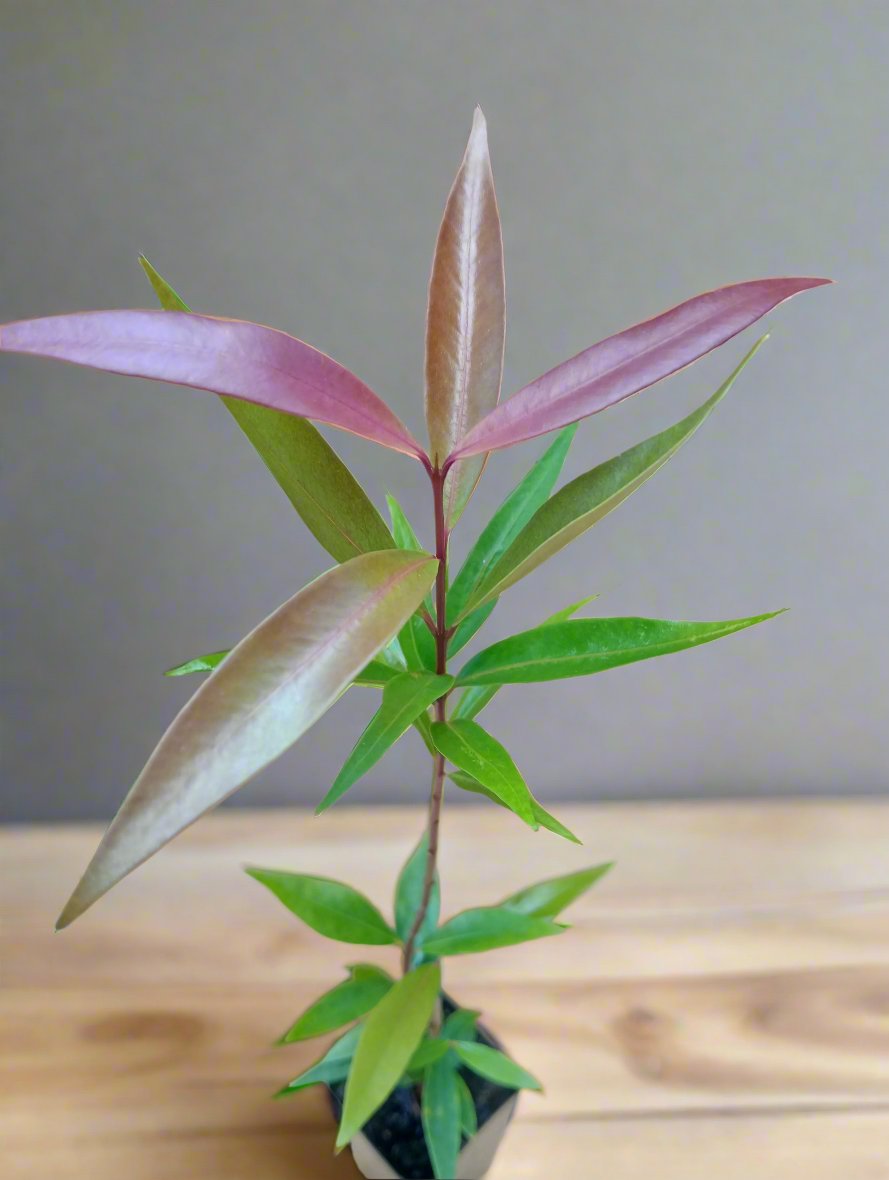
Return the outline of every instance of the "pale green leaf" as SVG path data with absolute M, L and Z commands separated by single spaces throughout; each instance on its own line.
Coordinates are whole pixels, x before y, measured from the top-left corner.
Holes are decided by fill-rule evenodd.
M 453 917 L 426 939 L 425 953 L 441 956 L 475 953 L 504 947 L 561 933 L 565 927 L 548 919 L 531 917 L 499 907 L 493 906 L 466 910 Z
M 359 1019 L 372 1009 L 392 987 L 393 981 L 387 972 L 375 966 L 362 964 L 350 967 L 350 977 L 315 1001 L 294 1023 L 280 1039 L 280 1044 L 287 1044 L 307 1039 L 327 1033 Z
M 515 1089 L 543 1090 L 540 1082 L 532 1075 L 514 1062 L 500 1051 L 486 1045 L 475 1043 L 455 1043 L 452 1047 L 457 1056 L 475 1073 L 502 1086 Z
M 461 1113 L 459 1092 L 457 1086 L 458 1073 L 456 1059 L 449 1051 L 426 1069 L 423 1085 L 421 1109 L 424 1135 L 435 1178 L 451 1180 L 455 1177 L 461 1138 Z
M 599 881 L 613 866 L 613 862 L 608 862 L 583 870 L 543 881 L 519 891 L 500 903 L 502 907 L 530 916 L 555 918 L 569 905 Z
M 316 1084 L 335 1085 L 345 1080 L 349 1072 L 351 1062 L 361 1034 L 362 1026 L 356 1025 L 335 1042 L 325 1054 L 309 1068 L 280 1090 L 274 1097 L 284 1097 Z
M 323 812 L 346 793 L 352 785 L 372 768 L 389 748 L 395 744 L 419 715 L 452 686 L 454 677 L 447 675 L 438 676 L 431 673 L 403 672 L 384 686 L 381 704 L 351 752 L 328 793 L 316 809 L 316 814 Z
M 429 1024 L 439 994 L 441 977 L 439 963 L 423 965 L 404 976 L 372 1011 L 364 1024 L 346 1085 L 343 1110 L 336 1146 L 339 1150 L 346 1145 L 385 1101 L 402 1077 Z

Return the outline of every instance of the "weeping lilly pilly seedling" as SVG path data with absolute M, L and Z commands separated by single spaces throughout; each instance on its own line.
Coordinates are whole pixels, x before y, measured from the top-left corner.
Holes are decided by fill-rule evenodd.
M 720 622 L 687 622 L 629 617 L 575 617 L 589 597 L 457 663 L 453 662 L 512 586 L 618 506 L 677 452 L 726 395 L 763 341 L 757 341 L 707 402 L 675 424 L 554 491 L 579 422 L 687 366 L 735 336 L 790 297 L 829 280 L 787 277 L 742 282 L 709 291 L 586 349 L 500 403 L 505 333 L 504 271 L 500 225 L 483 115 L 477 109 L 468 145 L 446 204 L 429 282 L 425 378 L 428 450 L 370 388 L 337 362 L 284 332 L 252 323 L 194 313 L 145 258 L 141 259 L 161 309 L 96 311 L 14 322 L 0 328 L 0 351 L 31 354 L 210 391 L 220 397 L 311 531 L 337 564 L 290 598 L 233 648 L 190 659 L 167 675 L 210 673 L 170 726 L 121 806 L 58 921 L 68 926 L 125 876 L 285 751 L 355 683 L 380 691 L 378 706 L 317 809 L 333 806 L 411 728 L 427 746 L 433 767 L 427 827 L 397 881 L 392 919 L 348 884 L 276 868 L 250 867 L 250 874 L 314 931 L 343 943 L 400 948 L 400 974 L 359 962 L 280 1037 L 284 1045 L 347 1028 L 315 1064 L 283 1088 L 284 1095 L 324 1082 L 342 1107 L 337 1147 L 368 1135 L 394 1102 L 403 1102 L 421 1129 L 421 1160 L 389 1156 L 390 1174 L 451 1177 L 492 1114 L 515 1090 L 540 1086 L 476 1024 L 477 1014 L 455 1007 L 442 991 L 442 959 L 561 935 L 563 909 L 603 877 L 607 864 L 539 883 L 502 901 L 441 918 L 437 859 L 445 783 L 488 798 L 529 826 L 573 842 L 578 838 L 540 805 L 511 755 L 477 718 L 503 686 L 583 676 L 710 642 L 773 617 L 774 612 Z M 429 480 L 436 551 L 424 552 L 401 505 L 389 496 L 389 525 L 312 421 L 349 431 L 420 462 Z M 492 452 L 547 434 L 555 436 L 486 526 L 449 582 L 449 540 Z

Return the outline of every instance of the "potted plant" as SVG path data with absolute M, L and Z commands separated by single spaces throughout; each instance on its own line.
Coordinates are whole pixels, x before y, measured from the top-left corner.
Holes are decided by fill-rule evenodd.
M 333 805 L 412 727 L 430 752 L 432 779 L 426 830 L 397 879 L 392 920 L 348 884 L 278 868 L 248 869 L 296 916 L 322 935 L 346 943 L 401 948 L 396 976 L 369 962 L 348 967 L 348 976 L 303 1013 L 281 1039 L 285 1044 L 336 1031 L 340 1036 L 313 1066 L 283 1088 L 282 1095 L 325 1084 L 338 1118 L 337 1149 L 351 1145 L 360 1169 L 371 1177 L 480 1177 L 487 1169 L 521 1089 L 540 1086 L 480 1024 L 441 989 L 445 959 L 562 934 L 565 907 L 602 877 L 607 864 L 547 881 L 441 920 L 437 859 L 445 786 L 485 796 L 529 825 L 570 841 L 578 839 L 537 801 L 508 752 L 476 719 L 503 686 L 585 675 L 709 642 L 773 617 L 776 612 L 714 623 L 575 616 L 589 598 L 453 664 L 509 588 L 620 504 L 666 462 L 709 416 L 763 341 L 758 341 L 709 400 L 681 421 L 553 491 L 579 421 L 678 371 L 733 337 L 790 296 L 828 281 L 814 278 L 775 278 L 743 282 L 708 292 L 592 346 L 499 403 L 504 342 L 504 278 L 501 235 L 483 115 L 477 109 L 468 145 L 447 202 L 434 254 L 428 297 L 425 406 L 430 446 L 423 447 L 379 397 L 337 362 L 287 334 L 254 324 L 193 313 L 143 257 L 162 310 L 86 312 L 12 323 L 0 328 L 0 348 L 208 390 L 220 396 L 316 538 L 338 563 L 267 617 L 234 648 L 189 660 L 168 674 L 211 673 L 168 729 L 115 817 L 58 921 L 64 928 L 132 870 L 292 745 L 353 684 L 381 690 L 379 703 L 317 811 Z M 402 507 L 389 496 L 390 526 L 309 419 L 350 431 L 418 461 L 429 478 L 435 552 L 424 552 Z M 449 540 L 492 452 L 552 433 L 554 438 L 485 526 L 456 572 L 449 570 Z

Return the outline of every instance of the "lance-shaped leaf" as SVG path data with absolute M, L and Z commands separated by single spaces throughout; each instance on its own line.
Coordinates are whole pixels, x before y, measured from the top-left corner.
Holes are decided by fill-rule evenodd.
M 418 716 L 451 687 L 454 681 L 453 676 L 419 672 L 403 672 L 384 686 L 381 704 L 351 752 L 329 791 L 316 810 L 316 814 L 322 813 L 346 793 L 355 782 L 370 770 L 390 747 L 404 734 Z
M 233 398 L 222 397 L 223 402 L 319 543 L 338 561 L 345 561 L 359 554 L 393 547 L 393 539 L 379 513 L 357 481 L 330 445 L 309 421 Z M 164 310 L 188 312 L 192 310 L 143 255 L 139 260 Z
M 582 844 L 581 840 L 564 825 L 544 809 L 537 799 L 532 799 L 532 805 L 534 820 L 540 826 L 576 844 Z M 484 796 L 505 809 L 509 810 L 500 798 L 465 771 L 458 770 L 450 773 L 448 777 L 460 788 L 468 792 Z
M 742 331 L 786 299 L 802 291 L 829 283 L 825 278 L 781 277 L 734 284 L 697 296 L 664 313 L 602 341 L 546 373 L 493 410 L 462 438 L 450 457 L 452 461 L 512 445 L 566 425 L 604 409 L 682 369 Z
M 437 749 L 458 768 L 471 774 L 498 797 L 500 801 L 534 829 L 538 828 L 533 809 L 533 796 L 510 755 L 502 745 L 473 720 L 455 720 L 450 722 L 433 722 L 431 726 L 432 737 Z
M 565 927 L 546 918 L 538 918 L 493 906 L 476 908 L 461 912 L 446 922 L 426 940 L 425 949 L 429 955 L 444 956 L 483 952 L 562 933 Z
M 418 605 L 435 575 L 438 562 L 427 555 L 393 550 L 358 557 L 325 573 L 293 597 L 250 633 L 206 680 L 172 723 L 121 807 L 60 918 L 59 927 L 66 926 L 122 878 L 207 811 L 211 809 L 293 744 L 327 709 Z
M 285 1097 L 317 1084 L 336 1085 L 346 1079 L 362 1029 L 362 1025 L 356 1025 L 335 1042 L 321 1058 L 277 1093 L 276 1098 Z
M 583 870 L 543 881 L 517 892 L 500 903 L 502 907 L 524 914 L 537 917 L 556 917 L 575 900 L 597 883 L 614 866 L 612 861 Z
M 415 670 L 435 670 L 437 662 L 435 641 L 429 628 L 419 614 L 414 614 L 407 622 L 399 635 L 399 642 L 409 667 Z M 410 522 L 401 506 L 393 495 L 387 494 L 387 502 L 392 523 L 392 530 L 397 546 L 402 549 L 415 551 L 423 549 Z M 431 595 L 427 595 L 424 601 L 425 608 L 430 615 L 436 614 Z
M 454 1054 L 449 1051 L 428 1067 L 424 1076 L 421 1111 L 424 1135 L 435 1179 L 450 1180 L 457 1175 L 457 1161 L 461 1138 L 461 1113 L 459 1092 L 457 1088 L 458 1072 L 458 1063 Z
M 458 676 L 458 685 L 473 685 L 539 682 L 592 674 L 623 665 L 699 646 L 775 617 L 783 612 L 777 611 L 752 617 L 716 622 L 683 622 L 632 617 L 576 620 L 537 628 L 496 643 L 470 659 Z
M 478 1119 L 474 1100 L 471 1092 L 465 1080 L 458 1073 L 457 1078 L 457 1088 L 460 1105 L 462 1134 L 468 1139 L 474 1137 L 478 1130 Z
M 387 972 L 373 965 L 362 964 L 350 967 L 350 977 L 320 997 L 301 1015 L 280 1039 L 279 1044 L 288 1044 L 319 1036 L 349 1024 L 365 1015 L 388 993 L 394 982 Z
M 590 528 L 628 498 L 666 463 L 698 429 L 731 388 L 739 374 L 765 340 L 765 335 L 757 342 L 715 394 L 696 410 L 671 427 L 596 467 L 572 481 L 541 506 L 477 587 L 467 604 L 466 611 L 473 611 L 499 595 Z
M 38 355 L 115 373 L 142 377 L 210 391 L 305 418 L 316 419 L 419 459 L 425 452 L 386 404 L 352 373 L 326 355 L 286 333 L 250 322 L 171 311 L 114 310 L 73 313 L 0 325 L 0 351 Z
M 426 337 L 426 413 L 432 463 L 440 467 L 467 431 L 496 406 L 500 393 L 505 333 L 505 305 L 503 255 L 500 224 L 488 150 L 486 123 L 481 110 L 477 108 L 466 152 L 448 198 L 437 241 L 429 286 Z M 485 457 L 479 457 L 452 469 L 445 487 L 445 513 L 449 525 L 457 521 L 481 474 Z
M 401 1079 L 429 1023 L 439 994 L 441 977 L 439 964 L 435 963 L 420 967 L 404 976 L 375 1008 L 365 1022 L 353 1060 L 346 1086 L 342 1117 L 336 1143 L 338 1149 L 344 1147 L 383 1103 Z
M 501 1052 L 489 1046 L 475 1043 L 456 1043 L 453 1047 L 454 1052 L 472 1071 L 502 1086 L 517 1089 L 543 1090 L 540 1082 L 532 1075 L 523 1069 Z
M 453 626 L 466 612 L 466 608 L 477 587 L 552 493 L 577 429 L 575 424 L 561 432 L 534 464 L 493 515 L 477 539 L 449 589 L 448 598 L 448 623 Z M 457 649 L 456 636 L 452 642 L 452 651 Z
M 411 856 L 403 867 L 397 882 L 394 907 L 396 930 L 402 942 L 406 943 L 409 937 L 422 900 L 428 857 L 428 835 L 424 834 Z M 433 881 L 429 904 L 416 941 L 417 951 L 422 950 L 423 939 L 437 927 L 440 911 L 440 884 L 437 869 Z
M 476 1026 L 481 1013 L 475 1010 L 463 1009 L 455 1009 L 445 1020 L 441 1029 L 440 1035 L 442 1039 L 447 1040 L 474 1041 L 478 1035 Z
M 318 933 L 333 940 L 362 945 L 389 945 L 397 942 L 397 936 L 378 909 L 367 897 L 347 884 L 324 877 L 280 870 L 249 867 L 245 870 L 250 876 L 263 885 L 303 922 Z
M 499 691 L 501 685 L 483 685 L 485 686 L 469 687 L 464 689 L 453 712 L 453 717 L 471 719 L 478 715 L 490 702 Z M 567 620 L 584 606 L 598 598 L 598 595 L 590 595 L 556 612 L 544 621 L 544 625 L 549 625 Z M 473 612 L 464 620 L 464 624 L 469 622 L 477 612 Z M 494 605 L 490 601 L 486 606 L 478 609 L 484 611 Z

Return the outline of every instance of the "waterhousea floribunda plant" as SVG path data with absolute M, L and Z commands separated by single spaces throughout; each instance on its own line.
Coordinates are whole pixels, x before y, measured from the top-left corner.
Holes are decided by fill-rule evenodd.
M 682 622 L 632 617 L 575 617 L 587 598 L 455 664 L 454 659 L 495 609 L 500 595 L 615 508 L 660 468 L 705 421 L 761 344 L 758 340 L 708 401 L 677 423 L 553 491 L 579 422 L 682 369 L 741 332 L 786 299 L 828 280 L 791 276 L 742 282 L 702 294 L 586 349 L 500 403 L 505 314 L 502 242 L 483 115 L 476 110 L 470 140 L 448 199 L 435 250 L 428 295 L 425 379 L 428 450 L 366 384 L 335 361 L 286 333 L 252 323 L 194 313 L 143 257 L 162 309 L 86 312 L 12 323 L 0 328 L 1 350 L 39 355 L 218 393 L 316 538 L 337 563 L 278 608 L 234 647 L 182 663 L 169 674 L 211 673 L 170 726 L 120 808 L 58 921 L 64 928 L 141 863 L 290 747 L 353 684 L 381 690 L 374 713 L 317 810 L 336 803 L 413 726 L 432 758 L 432 780 L 426 831 L 398 878 L 391 921 L 353 887 L 330 880 L 280 869 L 250 868 L 250 873 L 316 932 L 345 943 L 401 947 L 400 976 L 363 963 L 300 1016 L 282 1039 L 290 1043 L 351 1026 L 314 1066 L 284 1088 L 290 1094 L 318 1082 L 330 1085 L 342 1103 L 337 1147 L 343 1147 L 394 1103 L 408 1104 L 424 1132 L 423 1162 L 402 1165 L 404 1174 L 454 1177 L 461 1146 L 476 1135 L 483 1083 L 505 1094 L 539 1084 L 476 1027 L 476 1014 L 454 1007 L 441 991 L 441 960 L 562 934 L 561 911 L 601 877 L 607 865 L 573 873 L 440 920 L 437 857 L 444 784 L 485 796 L 531 826 L 572 842 L 577 838 L 539 804 L 507 750 L 476 719 L 501 687 L 583 676 L 709 642 L 773 617 L 773 613 L 715 622 Z M 348 431 L 418 461 L 430 479 L 435 553 L 424 552 L 402 507 L 389 496 L 390 526 L 309 419 Z M 449 540 L 492 452 L 552 433 L 554 437 L 482 531 L 457 571 L 449 567 Z

